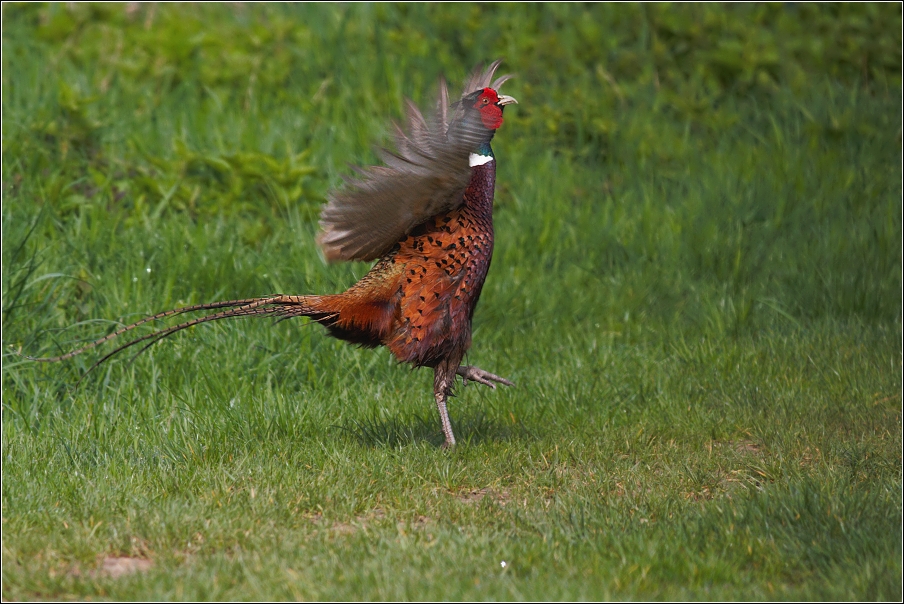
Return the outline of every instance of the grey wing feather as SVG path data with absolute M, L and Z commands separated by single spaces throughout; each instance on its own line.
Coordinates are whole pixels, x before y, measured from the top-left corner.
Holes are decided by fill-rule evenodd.
M 383 149 L 377 152 L 385 165 L 355 170 L 357 177 L 347 178 L 345 187 L 331 194 L 321 214 L 320 224 L 322 232 L 318 240 L 327 260 L 373 260 L 382 256 L 411 229 L 436 215 L 456 208 L 462 203 L 464 192 L 470 179 L 469 155 L 490 135 L 480 123 L 469 123 L 458 104 L 450 111 L 449 96 L 445 82 L 441 81 L 435 114 L 429 121 L 410 100 L 407 105 L 407 132 L 396 126 L 395 152 Z M 496 61 L 485 70 L 477 69 L 467 80 L 463 95 L 488 86 L 500 61 Z M 496 80 L 501 84 L 509 77 L 504 76 Z

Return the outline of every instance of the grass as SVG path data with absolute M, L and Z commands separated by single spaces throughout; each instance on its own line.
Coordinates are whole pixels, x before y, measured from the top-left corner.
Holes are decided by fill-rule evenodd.
M 4 599 L 672 599 L 897 600 L 901 599 L 901 8 L 896 5 L 640 6 L 201 6 L 3 5 L 3 266 L 2 585 Z M 178 305 L 267 294 L 339 291 L 368 270 L 365 264 L 326 266 L 315 246 L 319 207 L 351 163 L 367 163 L 408 96 L 425 105 L 441 72 L 456 82 L 475 64 L 501 55 L 517 77 L 505 89 L 519 100 L 493 144 L 498 160 L 495 259 L 475 317 L 472 363 L 516 381 L 515 389 L 459 388 L 450 410 L 460 447 L 446 453 L 430 393 L 431 373 L 398 366 L 386 351 L 356 350 L 301 322 L 242 321 L 205 326 L 163 342 L 136 359 L 108 363 L 76 385 L 97 354 L 50 366 L 24 362 L 10 350 L 51 355 L 108 332 L 114 325 Z M 113 557 L 148 560 L 150 569 L 116 577 L 102 569 Z

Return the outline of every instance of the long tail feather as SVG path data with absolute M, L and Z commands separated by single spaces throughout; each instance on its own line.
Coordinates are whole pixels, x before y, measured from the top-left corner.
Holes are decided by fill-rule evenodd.
M 23 354 L 29 360 L 48 363 L 66 360 L 96 347 L 144 324 L 171 316 L 192 312 L 222 308 L 227 310 L 197 318 L 168 328 L 158 330 L 122 345 L 100 359 L 91 369 L 102 363 L 119 352 L 148 339 L 155 338 L 151 344 L 177 332 L 202 323 L 233 317 L 268 315 L 281 317 L 302 316 L 318 312 L 308 304 L 309 296 L 276 295 L 268 297 L 226 301 L 179 308 L 159 313 L 140 320 L 68 353 L 54 357 L 31 357 Z M 317 317 L 321 320 L 326 317 Z
M 304 315 L 306 311 L 302 311 L 296 306 L 283 304 L 276 306 L 253 306 L 249 305 L 244 306 L 197 318 L 171 327 L 156 331 L 128 342 L 116 348 L 97 361 L 86 371 L 85 376 L 110 358 L 123 351 L 139 343 L 150 340 L 135 356 L 136 357 L 161 340 L 180 331 L 202 323 L 229 318 L 267 315 L 285 318 Z M 334 315 L 327 315 L 323 317 L 318 317 L 314 320 L 321 320 L 330 318 Z M 292 296 L 297 299 L 302 296 Z

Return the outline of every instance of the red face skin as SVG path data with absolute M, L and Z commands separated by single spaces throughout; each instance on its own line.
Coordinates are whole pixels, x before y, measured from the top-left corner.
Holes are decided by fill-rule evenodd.
M 497 104 L 499 100 L 497 92 L 491 88 L 486 87 L 478 97 L 474 107 L 480 111 L 482 121 L 485 127 L 491 130 L 499 129 L 503 121 L 503 109 Z

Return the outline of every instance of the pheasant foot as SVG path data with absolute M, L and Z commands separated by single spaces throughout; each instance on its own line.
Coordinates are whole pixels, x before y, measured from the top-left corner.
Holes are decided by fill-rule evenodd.
M 480 383 L 495 389 L 496 387 L 496 382 L 509 386 L 514 386 L 514 383 L 506 379 L 481 369 L 475 366 L 461 366 L 457 369 L 456 373 L 462 377 L 465 384 L 470 380 Z

